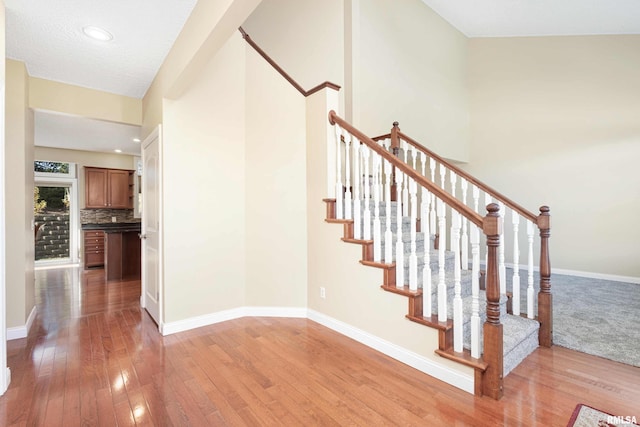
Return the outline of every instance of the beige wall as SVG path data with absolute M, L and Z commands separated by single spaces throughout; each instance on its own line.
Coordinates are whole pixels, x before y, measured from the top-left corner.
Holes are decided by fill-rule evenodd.
M 243 306 L 245 302 L 246 268 L 245 221 L 246 216 L 245 199 L 245 90 L 244 41 L 237 33 L 217 54 L 203 71 L 202 75 L 181 98 L 174 101 L 166 100 L 164 104 L 163 152 L 164 158 L 163 167 L 164 260 L 165 322 L 171 322 Z
M 5 213 L 6 241 L 11 243 L 6 249 L 6 260 L 7 328 L 24 326 L 29 315 L 35 304 L 34 295 L 34 252 L 32 223 L 33 219 L 33 113 L 29 108 L 29 78 L 24 63 L 7 59 L 6 66 L 7 91 L 6 96 L 5 160 L 4 170 L 6 206 Z
M 142 124 L 142 101 L 138 99 L 53 81 L 30 77 L 30 87 L 29 104 L 32 109 L 39 110 L 54 111 L 68 114 L 114 122 L 138 125 Z
M 342 86 L 344 82 L 344 72 L 343 33 L 344 29 L 343 10 L 343 0 L 325 0 L 321 2 L 310 0 L 264 0 L 242 25 L 252 39 L 294 79 L 307 91 L 326 80 Z
M 372 137 L 390 132 L 393 121 L 399 121 L 401 129 L 410 136 L 444 156 L 456 160 L 468 160 L 469 151 L 469 104 L 466 80 L 468 48 L 468 39 L 419 0 L 392 1 L 388 0 L 351 0 L 351 22 L 347 22 L 347 33 L 351 34 L 350 40 L 351 64 L 346 64 L 352 76 L 352 99 L 350 103 L 353 124 Z
M 201 1 L 197 2 L 191 14 L 155 77 L 143 100 L 142 134 L 144 138 L 163 121 L 163 98 L 178 99 L 199 78 L 211 59 L 255 8 L 262 0 L 221 0 L 219 1 Z
M 469 80 L 472 120 L 472 136 L 471 161 L 465 168 L 534 212 L 543 204 L 550 205 L 552 217 L 551 256 L 553 268 L 626 276 L 640 277 L 640 229 L 635 225 L 640 207 L 640 177 L 636 164 L 640 154 L 640 78 L 640 36 L 598 36 L 472 39 L 470 43 Z
M 246 303 L 250 306 L 306 307 L 307 252 L 306 223 L 306 195 L 305 98 L 297 91 L 249 46 L 245 44 L 246 54 L 246 151 L 245 155 L 246 185 L 245 192 L 246 214 L 246 262 L 247 274 Z
M 109 168 L 120 169 L 134 169 L 134 156 L 119 154 L 102 153 L 79 150 L 74 150 L 45 147 L 35 147 L 35 152 L 34 156 L 35 160 L 70 162 L 76 163 L 77 169 L 79 206 L 82 210 L 85 206 L 84 166 Z

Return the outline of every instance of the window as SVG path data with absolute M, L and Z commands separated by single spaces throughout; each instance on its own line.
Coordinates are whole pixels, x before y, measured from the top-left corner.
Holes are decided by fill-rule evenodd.
M 76 174 L 75 173 L 75 163 L 47 161 L 38 160 L 34 162 L 34 171 L 36 176 L 44 176 L 66 178 L 74 178 Z

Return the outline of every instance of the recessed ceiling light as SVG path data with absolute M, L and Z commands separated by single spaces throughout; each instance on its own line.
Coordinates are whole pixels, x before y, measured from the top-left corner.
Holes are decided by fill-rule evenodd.
M 122 150 L 120 149 L 115 149 L 114 151 L 117 153 L 122 153 Z
M 102 41 L 109 41 L 113 39 L 113 35 L 105 29 L 93 26 L 84 26 L 83 29 L 84 34 L 89 37 L 95 40 Z
M 138 138 L 133 138 L 133 142 L 139 143 L 142 141 Z

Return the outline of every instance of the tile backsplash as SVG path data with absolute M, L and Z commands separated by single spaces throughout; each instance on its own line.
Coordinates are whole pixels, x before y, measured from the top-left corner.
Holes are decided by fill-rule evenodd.
M 141 222 L 140 218 L 134 218 L 133 209 L 80 209 L 80 220 L 81 224 L 93 224 L 112 223 L 112 217 L 116 217 L 116 222 L 123 223 L 130 223 Z

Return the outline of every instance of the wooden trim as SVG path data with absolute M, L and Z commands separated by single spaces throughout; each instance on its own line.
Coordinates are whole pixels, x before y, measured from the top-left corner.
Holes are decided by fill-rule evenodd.
M 304 96 L 307 97 L 325 88 L 329 88 L 338 91 L 342 88 L 338 85 L 328 81 L 326 81 L 308 90 L 303 93 Z
M 388 134 L 382 135 L 375 137 L 371 138 L 372 140 L 377 141 L 378 141 L 390 138 L 391 136 L 391 134 L 389 132 Z
M 513 201 L 495 190 L 489 186 L 447 160 L 433 152 L 398 130 L 397 134 L 399 137 L 436 160 L 455 172 L 459 176 L 472 183 L 487 193 L 488 193 L 512 209 L 520 213 L 521 215 L 534 223 L 537 223 L 537 216 L 523 207 Z M 394 122 L 394 129 L 397 128 L 396 123 L 398 122 Z
M 541 206 L 540 213 L 537 222 L 540 232 L 540 289 L 538 295 L 538 318 L 540 323 L 539 336 L 539 345 L 545 347 L 551 347 L 553 343 L 553 317 L 552 312 L 551 275 L 549 248 L 550 227 L 551 229 L 549 209 L 547 206 Z
M 477 226 L 482 228 L 483 221 L 483 217 L 457 199 L 456 199 L 444 190 L 394 156 L 386 150 L 380 147 L 370 138 L 337 115 L 332 109 L 329 113 L 329 120 L 332 125 L 338 124 L 343 128 L 355 136 L 364 144 L 388 161 L 394 166 L 412 178 L 420 185 L 426 188 L 470 221 Z
M 499 206 L 495 203 L 490 203 L 487 208 L 489 212 L 485 219 L 483 230 L 487 237 L 486 303 L 486 311 L 487 316 L 483 327 L 484 341 L 483 358 L 488 364 L 483 380 L 483 394 L 497 400 L 503 396 L 503 326 L 500 322 L 500 290 L 497 253 L 500 242 L 500 237 L 502 230 L 502 223 L 499 214 Z
M 326 219 L 336 219 L 336 199 L 334 198 L 326 198 L 322 200 L 324 201 L 326 205 Z
M 382 285 L 381 288 L 386 291 L 409 297 L 412 297 L 422 295 L 422 289 L 418 289 L 414 291 L 410 290 L 408 286 L 399 287 L 393 286 L 388 286 Z
M 255 43 L 242 27 L 238 28 L 244 40 L 261 56 L 283 77 L 297 90 L 304 96 L 306 97 L 319 91 L 325 88 L 333 89 L 339 91 L 341 87 L 333 82 L 326 81 L 314 87 L 307 91 L 298 83 L 263 50 Z

